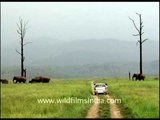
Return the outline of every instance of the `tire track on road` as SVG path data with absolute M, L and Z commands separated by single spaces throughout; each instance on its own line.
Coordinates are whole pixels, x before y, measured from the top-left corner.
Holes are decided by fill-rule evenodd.
M 123 116 L 121 115 L 119 107 L 115 104 L 117 103 L 110 103 L 110 106 L 111 118 L 123 118 Z M 112 96 L 108 95 L 106 95 L 107 99 L 114 99 Z
M 99 100 L 98 96 L 94 96 L 93 97 L 93 104 L 90 108 L 87 114 L 86 118 L 97 118 L 100 116 L 98 115 L 99 109 L 99 105 L 98 98 Z M 91 83 L 92 89 L 92 94 L 94 95 L 94 87 L 93 82 Z
M 98 100 L 98 96 L 93 96 L 94 101 L 93 99 L 94 103 L 93 104 L 89 110 L 87 115 L 86 118 L 98 118 L 100 116 L 98 115 L 99 109 L 99 102 L 97 102 Z

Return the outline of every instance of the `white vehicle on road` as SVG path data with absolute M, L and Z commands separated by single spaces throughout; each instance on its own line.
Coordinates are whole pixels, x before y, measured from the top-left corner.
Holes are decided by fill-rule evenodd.
M 101 94 L 108 94 L 108 85 L 105 83 L 94 83 L 94 95 Z

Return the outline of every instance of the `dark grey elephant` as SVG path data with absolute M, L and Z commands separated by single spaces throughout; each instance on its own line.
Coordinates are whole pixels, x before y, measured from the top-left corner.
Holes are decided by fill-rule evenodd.
M 26 77 L 18 76 L 14 76 L 13 79 L 13 83 L 19 83 L 17 82 L 21 83 L 21 82 L 25 83 L 26 81 Z
M 138 81 L 143 80 L 144 82 L 145 76 L 142 74 L 138 74 L 134 73 L 132 77 L 132 80 L 140 80 Z

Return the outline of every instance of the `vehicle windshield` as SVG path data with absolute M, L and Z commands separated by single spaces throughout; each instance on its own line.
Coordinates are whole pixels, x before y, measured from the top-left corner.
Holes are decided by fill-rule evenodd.
M 105 87 L 105 85 L 103 84 L 99 84 L 94 87 Z

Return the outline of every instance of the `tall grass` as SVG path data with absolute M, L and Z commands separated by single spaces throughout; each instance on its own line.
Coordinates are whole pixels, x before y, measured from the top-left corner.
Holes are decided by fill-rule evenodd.
M 80 103 L 46 103 L 48 104 L 43 103 L 39 103 L 38 104 L 37 99 L 60 99 L 69 98 L 69 97 L 82 99 L 83 98 L 92 98 L 91 93 L 91 86 L 89 81 L 79 80 L 54 80 L 50 83 L 46 83 L 46 84 L 42 83 L 28 84 L 30 83 L 22 84 L 14 84 L 2 85 L 2 118 L 82 118 L 86 116 L 87 111 L 91 105 L 92 104 Z
M 100 118 L 111 118 L 110 104 L 106 102 L 100 102 L 99 110 L 99 114 Z M 107 98 L 104 96 L 99 96 L 99 98 L 105 100 L 103 101 L 107 101 Z
M 154 79 L 154 77 L 146 77 L 148 78 L 144 81 L 130 81 L 126 78 L 110 78 L 96 79 L 97 81 L 106 82 L 108 83 L 109 89 L 108 87 L 110 95 L 114 96 L 114 98 L 121 99 L 122 103 L 123 104 L 117 104 L 121 109 L 121 111 L 124 117 L 127 118 L 158 118 L 159 116 L 159 81 Z
M 109 94 L 117 99 L 121 99 L 122 103 L 117 105 L 121 108 L 122 115 L 126 118 L 159 118 L 159 80 L 155 80 L 154 77 L 147 77 L 145 81 L 130 81 L 126 78 L 97 78 L 81 79 L 53 80 L 49 83 L 43 84 L 45 83 L 29 84 L 30 83 L 22 84 L 14 84 L 10 83 L 6 85 L 7 84 L 2 84 L 1 88 L 2 112 L 2 118 L 84 118 L 87 114 L 87 112 L 92 104 L 92 103 L 87 104 L 85 103 L 74 103 L 70 104 L 66 103 L 48 103 L 46 104 L 37 102 L 37 99 L 50 99 L 61 98 L 61 99 L 70 97 L 83 99 L 92 98 L 91 83 L 93 82 L 91 81 L 104 82 L 108 83 Z M 104 105 L 105 104 L 100 104 L 100 111 L 99 113 L 102 118 L 106 118 L 110 116 L 108 104 Z

